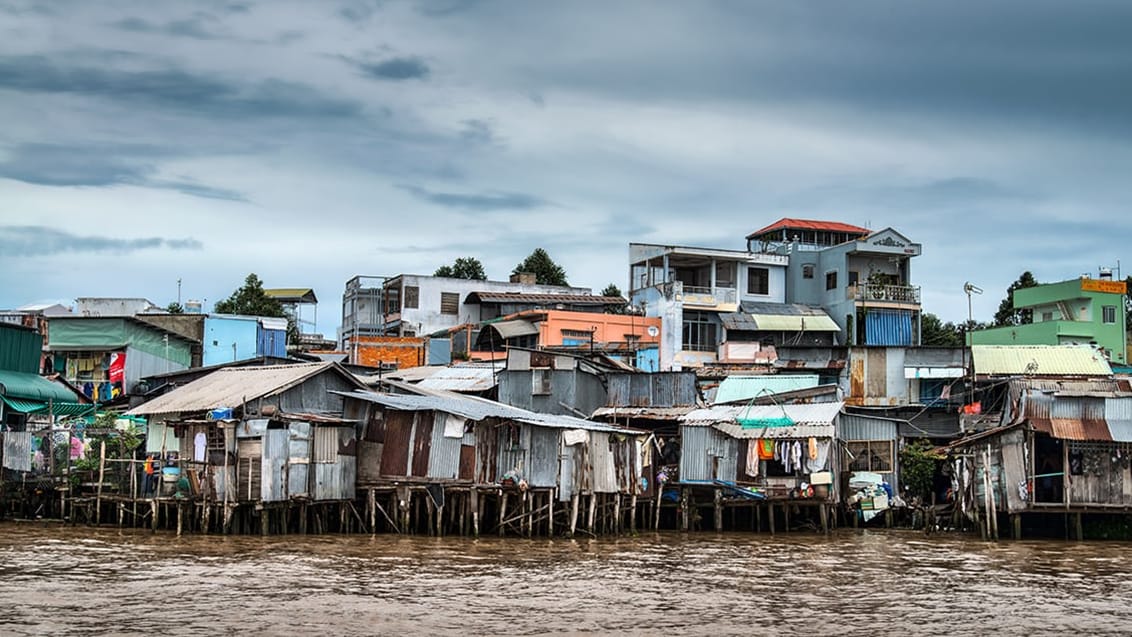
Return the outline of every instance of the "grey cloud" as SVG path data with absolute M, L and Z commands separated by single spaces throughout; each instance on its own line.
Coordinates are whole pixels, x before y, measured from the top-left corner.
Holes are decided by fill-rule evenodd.
M 483 145 L 490 145 L 498 142 L 491 123 L 485 120 L 477 119 L 469 119 L 462 122 L 463 126 L 460 135 L 463 140 L 472 144 Z
M 150 22 L 136 17 L 125 18 L 111 24 L 120 29 L 133 32 L 148 33 L 190 38 L 202 40 L 220 39 L 221 35 L 213 32 L 206 28 L 205 19 L 201 16 L 190 18 L 174 20 L 159 24 Z
M 471 10 L 481 4 L 481 0 L 420 0 L 417 4 L 417 11 L 424 15 L 435 17 L 445 17 Z
M 401 189 L 426 202 L 445 207 L 481 211 L 510 210 L 531 210 L 547 206 L 552 204 L 542 199 L 528 194 L 510 192 L 492 192 L 484 194 L 466 194 L 439 192 L 431 191 L 417 186 L 401 185 Z
M 199 184 L 187 179 L 167 180 L 154 178 L 158 161 L 169 156 L 169 152 L 142 145 L 90 145 L 24 144 L 11 149 L 6 160 L 0 162 L 0 177 L 37 185 L 102 187 L 122 184 L 173 190 L 192 196 L 246 202 L 245 196 L 236 191 Z
M 202 242 L 193 238 L 175 239 L 156 237 L 130 239 L 94 236 L 81 236 L 57 229 L 40 226 L 3 226 L 0 235 L 0 255 L 11 257 L 41 256 L 69 253 L 112 253 L 125 254 L 142 250 L 162 248 L 174 250 L 201 250 L 204 246 Z
M 310 87 L 277 79 L 270 79 L 254 82 L 227 80 L 174 68 L 133 71 L 93 67 L 60 62 L 43 55 L 0 58 L 0 89 L 40 93 L 85 95 L 126 103 L 132 106 L 146 103 L 195 115 L 234 118 L 351 118 L 360 115 L 361 107 L 357 102 L 326 97 Z
M 429 76 L 430 70 L 427 64 L 419 57 L 397 57 L 379 62 L 372 63 L 368 62 L 359 63 L 358 67 L 369 77 L 384 80 L 394 80 L 398 81 L 414 79 L 424 79 Z

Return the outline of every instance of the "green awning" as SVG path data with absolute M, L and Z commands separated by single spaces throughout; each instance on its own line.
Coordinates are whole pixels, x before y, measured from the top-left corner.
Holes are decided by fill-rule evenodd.
M 77 402 L 78 396 L 65 386 L 33 373 L 17 372 L 6 370 L 0 370 L 0 394 L 6 397 L 43 402 L 51 401 L 60 402 Z
M 51 412 L 59 416 L 83 415 L 91 413 L 97 409 L 97 405 L 62 401 L 49 403 L 40 401 L 16 398 L 5 396 L 0 396 L 0 400 L 8 406 L 11 410 L 27 414 L 34 413 L 45 413 Z

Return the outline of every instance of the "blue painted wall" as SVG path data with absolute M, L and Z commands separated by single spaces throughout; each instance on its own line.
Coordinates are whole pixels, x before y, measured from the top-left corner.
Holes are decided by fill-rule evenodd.
M 268 329 L 257 323 L 258 332 L 257 345 L 257 356 L 262 357 L 268 356 L 282 358 L 286 357 L 287 334 L 285 329 Z
M 205 319 L 203 339 L 202 365 L 209 366 L 258 357 L 258 332 L 260 328 L 259 321 L 254 317 L 243 317 L 219 315 L 210 315 Z M 283 341 L 285 354 L 285 335 Z

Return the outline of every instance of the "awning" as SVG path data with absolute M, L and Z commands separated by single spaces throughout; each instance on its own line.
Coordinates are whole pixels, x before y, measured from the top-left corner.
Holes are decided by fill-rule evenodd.
M 0 370 L 0 395 L 8 397 L 44 402 L 51 400 L 58 402 L 76 402 L 78 396 L 65 386 L 33 373 L 16 372 L 4 370 Z
M 812 314 L 780 314 L 735 312 L 720 315 L 723 326 L 728 330 L 743 331 L 791 332 L 837 332 L 841 329 L 828 315 L 816 313 Z
M 488 327 L 495 329 L 500 336 L 505 339 L 530 335 L 537 335 L 539 331 L 538 327 L 534 324 L 525 320 L 510 320 L 489 324 Z
M 0 396 L 0 400 L 11 410 L 27 414 L 34 413 L 51 413 L 62 416 L 81 415 L 91 413 L 97 409 L 97 405 L 71 402 L 52 402 L 50 405 L 46 402 L 8 397 L 9 396 Z

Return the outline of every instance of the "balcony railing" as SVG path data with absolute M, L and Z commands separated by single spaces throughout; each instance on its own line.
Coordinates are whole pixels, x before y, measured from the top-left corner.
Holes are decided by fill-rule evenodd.
M 857 301 L 887 302 L 920 305 L 920 286 L 864 284 L 849 287 L 850 298 Z
M 720 305 L 737 303 L 737 290 L 732 288 L 689 286 L 676 282 L 678 292 L 682 289 L 684 305 L 693 305 L 714 307 Z

